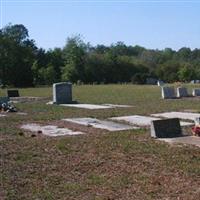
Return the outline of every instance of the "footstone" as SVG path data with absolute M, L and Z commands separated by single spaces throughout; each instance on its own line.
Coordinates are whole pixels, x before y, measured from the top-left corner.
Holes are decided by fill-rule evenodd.
M 190 120 L 194 121 L 196 118 L 200 117 L 200 113 L 195 113 L 179 112 L 167 112 L 163 113 L 159 113 L 150 115 L 156 117 L 171 118 L 177 118 L 181 119 Z
M 59 128 L 56 126 L 49 125 L 45 126 L 40 125 L 36 124 L 26 124 L 21 126 L 21 129 L 23 129 L 33 132 L 40 132 L 40 130 L 42 134 L 48 136 L 53 136 L 51 137 L 59 136 L 72 135 L 76 135 L 85 134 L 82 132 L 72 131 L 72 130 L 65 128 Z
M 122 121 L 128 122 L 128 123 L 140 126 L 150 126 L 151 122 L 151 121 L 155 120 L 159 120 L 160 118 L 151 117 L 145 116 L 135 115 L 131 115 L 133 116 L 126 116 L 118 117 L 114 117 L 110 118 L 111 120 Z
M 115 108 L 129 108 L 134 106 L 131 105 L 127 105 L 113 104 L 101 104 L 104 106 L 109 106 Z
M 0 113 L 0 117 L 5 117 L 7 115 L 1 114 Z
M 200 96 L 200 89 L 193 89 L 192 95 L 195 96 Z
M 17 90 L 7 90 L 7 96 L 10 97 L 19 97 L 19 91 Z
M 176 98 L 175 92 L 173 87 L 162 87 L 161 91 L 162 95 L 162 98 L 165 99 L 169 99 Z
M 177 97 L 188 97 L 189 96 L 188 93 L 187 89 L 183 87 L 178 87 L 177 90 Z
M 174 119 L 170 119 L 156 120 L 151 122 L 151 137 L 163 138 L 167 138 L 178 137 L 182 136 L 182 133 L 180 123 L 178 118 L 172 118 Z
M 72 85 L 71 83 L 63 82 L 61 83 L 57 83 L 53 84 L 53 102 L 56 104 L 63 104 L 72 103 Z
M 158 140 L 166 142 L 170 144 L 179 144 L 190 145 L 194 145 L 198 147 L 200 147 L 200 137 L 192 136 L 184 136 L 184 137 L 168 138 L 158 138 Z
M 109 131 L 121 131 L 125 130 L 138 129 L 138 127 L 127 125 L 122 124 L 113 122 L 112 121 L 100 120 L 93 118 L 73 118 L 71 119 L 62 119 L 65 121 L 74 123 L 86 126 L 90 126 L 95 128 L 108 130 Z

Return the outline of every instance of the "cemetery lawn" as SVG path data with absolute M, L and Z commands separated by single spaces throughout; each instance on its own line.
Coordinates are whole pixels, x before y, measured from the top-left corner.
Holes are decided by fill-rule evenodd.
M 25 112 L 29 115 L 18 115 L 15 113 L 8 113 L 6 117 L 0 117 L 0 149 L 1 153 L 0 199 L 13 200 L 56 200 L 60 199 L 69 200 L 112 200 L 119 199 L 124 200 L 137 199 L 141 200 L 156 199 L 200 199 L 200 148 L 193 146 L 183 146 L 179 145 L 173 146 L 150 138 L 150 131 L 145 129 L 139 130 L 133 130 L 118 132 L 110 132 L 94 129 L 90 127 L 75 126 L 71 124 L 60 122 L 60 119 L 72 117 L 93 117 L 101 119 L 105 119 L 109 117 L 113 117 L 138 114 L 143 115 L 149 115 L 154 113 L 170 111 L 180 111 L 191 110 L 196 112 L 200 112 L 200 99 L 194 98 L 170 100 L 162 100 L 161 95 L 160 88 L 156 86 L 114 85 L 73 86 L 73 99 L 82 103 L 101 104 L 106 103 L 131 105 L 134 107 L 128 108 L 117 108 L 105 110 L 92 110 L 64 107 L 53 105 L 46 105 L 47 101 L 52 99 L 52 90 L 50 87 L 42 88 L 28 88 L 19 90 L 21 96 L 27 96 L 44 97 L 44 99 L 36 102 L 18 103 L 16 106 L 20 112 Z M 32 138 L 30 133 L 20 129 L 20 125 L 31 122 L 45 124 L 55 124 L 61 127 L 68 127 L 80 131 L 87 132 L 88 134 L 76 136 L 52 137 L 47 137 L 40 135 Z M 4 96 L 6 91 L 1 89 L 0 96 Z M 186 87 L 194 88 L 193 84 Z M 200 85 L 194 85 L 198 88 Z

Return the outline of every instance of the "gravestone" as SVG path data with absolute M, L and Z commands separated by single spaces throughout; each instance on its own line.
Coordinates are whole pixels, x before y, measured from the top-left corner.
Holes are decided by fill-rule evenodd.
M 162 95 L 163 100 L 164 99 L 167 99 L 176 98 L 175 92 L 173 87 L 162 87 L 161 91 Z
M 60 82 L 62 83 L 57 83 L 53 84 L 53 103 L 58 104 L 63 104 L 72 103 L 72 84 L 68 82 Z
M 200 96 L 200 89 L 193 89 L 192 95 L 195 96 Z
M 19 91 L 17 90 L 7 90 L 7 96 L 10 97 L 19 97 Z
M 189 96 L 188 93 L 187 88 L 182 87 L 178 87 L 177 90 L 177 97 L 188 97 Z
M 158 80 L 157 83 L 158 86 L 163 86 L 164 84 L 164 82 L 160 80 Z
M 182 133 L 179 119 L 177 118 L 171 118 L 173 119 L 168 119 L 156 120 L 151 122 L 151 137 L 164 138 L 169 138 L 178 137 L 182 136 Z

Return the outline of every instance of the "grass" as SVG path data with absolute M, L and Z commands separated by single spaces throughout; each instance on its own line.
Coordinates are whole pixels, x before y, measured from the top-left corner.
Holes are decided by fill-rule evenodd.
M 200 181 L 200 149 L 193 146 L 169 146 L 168 144 L 156 141 L 149 137 L 149 130 L 138 130 L 109 133 L 92 129 L 85 135 L 53 138 L 43 137 L 32 137 L 27 133 L 23 132 L 19 129 L 20 124 L 29 122 L 48 123 L 57 123 L 57 120 L 69 117 L 95 117 L 104 119 L 110 117 L 123 115 L 144 114 L 148 115 L 153 113 L 165 111 L 181 111 L 189 109 L 200 111 L 200 105 L 197 99 L 166 100 L 162 100 L 160 94 L 160 88 L 156 86 L 114 85 L 84 85 L 82 86 L 74 86 L 73 91 L 74 98 L 80 102 L 99 104 L 103 103 L 126 104 L 133 105 L 133 108 L 120 108 L 104 110 L 89 110 L 46 105 L 46 100 L 40 102 L 28 103 L 20 103 L 16 105 L 19 110 L 29 114 L 26 116 L 21 116 L 10 112 L 6 118 L 0 118 L 1 175 L 0 199 L 10 200 L 61 199 L 72 200 L 79 199 L 84 200 L 139 199 L 200 199 L 200 193 L 199 187 Z M 21 96 L 36 96 L 52 98 L 52 89 L 47 87 L 45 88 L 28 88 L 19 90 Z M 6 91 L 1 89 L 0 96 L 5 95 Z M 191 89 L 194 85 L 186 85 Z

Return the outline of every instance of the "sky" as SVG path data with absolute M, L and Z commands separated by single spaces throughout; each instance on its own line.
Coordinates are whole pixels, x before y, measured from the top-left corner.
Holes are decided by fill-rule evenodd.
M 145 0 L 87 0 L 17 0 L 0 0 L 0 22 L 1 28 L 9 23 L 16 24 L 23 24 L 29 31 L 30 38 L 35 40 L 37 46 L 47 49 L 64 46 L 67 38 L 80 33 L 85 43 L 86 41 L 93 45 L 101 44 L 108 45 L 121 41 L 128 45 L 138 45 L 153 49 L 163 49 L 169 47 L 177 50 L 183 47 L 200 48 L 200 0 Z

